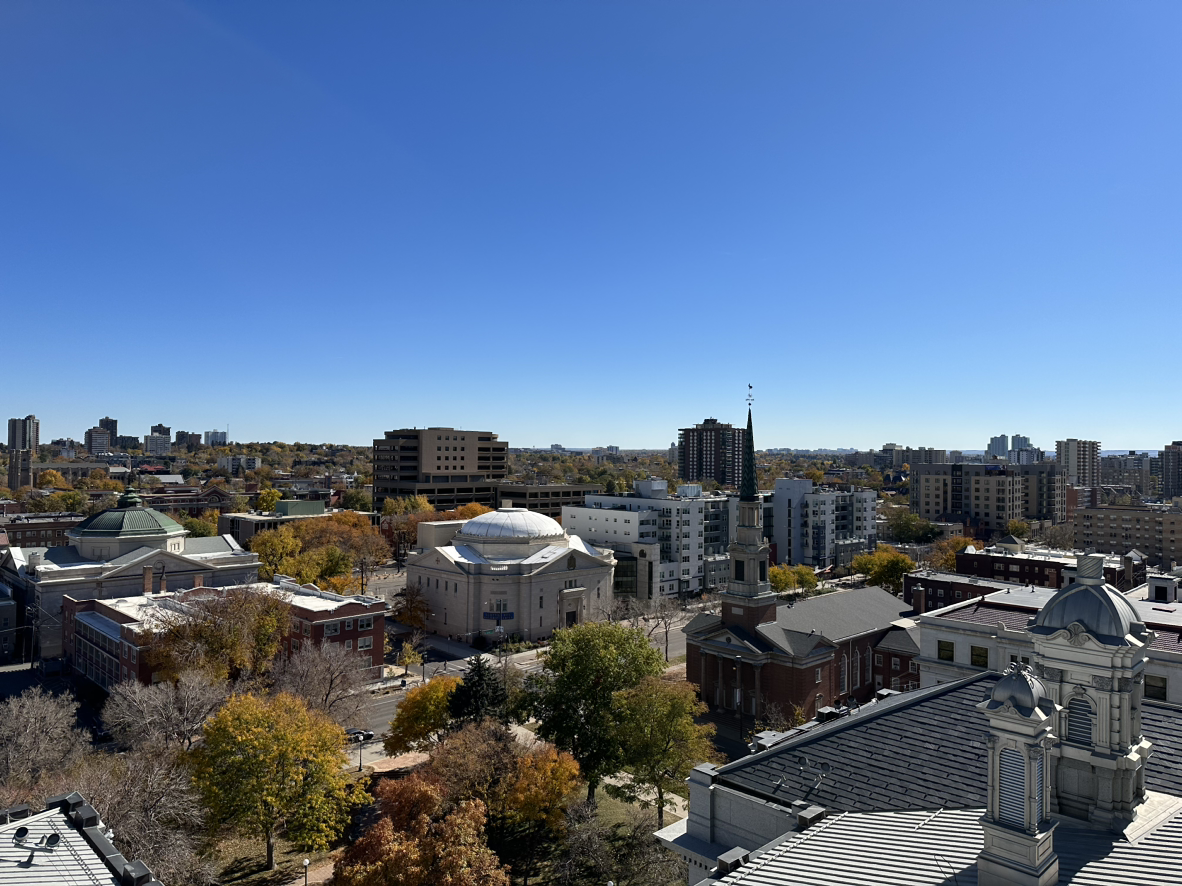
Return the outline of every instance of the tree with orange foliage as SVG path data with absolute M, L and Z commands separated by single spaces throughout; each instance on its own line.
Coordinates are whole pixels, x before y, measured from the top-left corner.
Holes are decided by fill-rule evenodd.
M 448 812 L 440 789 L 419 776 L 385 783 L 378 791 L 384 816 L 363 837 L 347 849 L 335 866 L 333 884 L 339 886 L 511 886 L 507 869 L 488 846 L 484 833 L 486 814 L 484 806 L 479 800 L 464 800 Z
M 519 758 L 516 776 L 508 797 L 508 822 L 515 832 L 514 870 L 522 875 L 523 886 L 528 886 L 530 878 L 536 871 L 543 849 L 550 840 L 560 836 L 564 830 L 566 813 L 573 792 L 579 783 L 579 766 L 572 756 L 549 745 L 539 744 Z

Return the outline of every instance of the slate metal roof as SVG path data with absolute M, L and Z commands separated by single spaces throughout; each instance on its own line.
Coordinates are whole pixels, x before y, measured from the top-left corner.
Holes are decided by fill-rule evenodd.
M 916 625 L 912 627 L 905 628 L 898 626 L 893 627 L 873 648 L 877 650 L 900 652 L 905 654 L 916 655 L 920 652 L 920 627 Z
M 978 882 L 976 862 L 984 841 L 979 823 L 984 808 L 953 810 L 842 814 L 821 822 L 802 832 L 790 834 L 784 842 L 760 855 L 720 882 L 726 886 L 830 886 L 837 883 L 853 886 L 975 886 Z M 1116 840 L 1104 832 L 1063 819 L 1054 833 L 1054 847 L 1060 862 L 1059 882 L 1076 886 L 1111 886 L 1119 884 L 1179 883 L 1178 859 L 1182 853 L 1182 816 L 1175 816 L 1136 844 Z
M 29 815 L 26 807 L 0 811 L 0 886 L 121 886 L 125 883 L 138 881 L 144 886 L 161 886 L 141 861 L 128 862 L 110 842 L 95 810 L 76 792 L 67 796 L 51 798 L 45 811 Z
M 149 535 L 156 536 L 184 532 L 183 527 L 166 515 L 152 508 L 136 507 L 125 507 L 105 510 L 83 521 L 69 532 L 80 537 L 117 537 Z
M 720 768 L 716 783 L 785 805 L 801 799 L 834 811 L 877 812 L 891 810 L 982 807 L 986 801 L 988 720 L 974 706 L 989 696 L 1000 675 L 987 672 L 961 681 L 903 694 L 887 702 L 866 706 L 851 716 L 818 727 L 765 751 Z M 1182 707 L 1146 700 L 1142 706 L 1143 732 L 1156 748 L 1145 770 L 1148 789 L 1182 797 Z M 832 772 L 818 781 L 815 769 L 822 761 L 831 764 Z
M 1000 622 L 1011 630 L 1025 630 L 1031 618 L 1039 608 L 1033 605 L 1028 608 L 1018 608 L 997 605 L 989 602 L 980 602 L 955 610 L 938 610 L 931 613 L 945 619 L 997 626 Z
M 756 632 L 773 644 L 795 655 L 807 655 L 823 639 L 834 643 L 888 628 L 889 624 L 912 612 L 900 599 L 876 586 L 838 591 L 777 607 L 775 622 L 758 625 Z

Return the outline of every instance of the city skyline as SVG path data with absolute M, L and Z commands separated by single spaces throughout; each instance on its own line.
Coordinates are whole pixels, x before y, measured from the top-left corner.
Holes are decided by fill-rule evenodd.
M 1172 39 L 1182 18 L 1177 4 L 979 7 L 934 3 L 731 6 L 712 4 L 349 5 L 285 4 L 284 13 L 244 4 L 130 2 L 112 7 L 9 3 L 0 8 L 0 183 L 8 211 L 0 217 L 0 300 L 10 329 L 53 333 L 57 358 L 25 370 L 32 383 L 0 397 L 6 415 L 38 414 L 51 437 L 80 434 L 106 412 L 145 430 L 162 416 L 193 431 L 230 425 L 233 438 L 365 442 L 389 426 L 461 423 L 498 429 L 513 445 L 586 444 L 608 416 L 624 448 L 668 446 L 678 429 L 709 416 L 739 423 L 746 384 L 755 383 L 761 445 L 801 448 L 907 445 L 979 448 L 1004 428 L 1019 428 L 1045 449 L 1064 436 L 1101 440 L 1108 449 L 1157 448 L 1181 435 L 1161 409 L 1133 409 L 1120 358 L 1136 359 L 1139 403 L 1169 404 L 1175 367 L 1149 334 L 1182 322 L 1178 203 L 1182 180 L 1172 154 L 1182 123 L 1172 111 L 1182 90 Z M 79 394 L 96 376 L 110 389 L 126 376 L 135 394 Z M 120 376 L 121 360 L 150 367 Z M 752 358 L 716 360 L 720 348 Z

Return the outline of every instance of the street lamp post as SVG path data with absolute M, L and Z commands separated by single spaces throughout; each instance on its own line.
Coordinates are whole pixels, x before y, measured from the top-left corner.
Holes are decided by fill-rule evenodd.
M 304 881 L 305 886 L 307 886 L 308 882 L 308 869 L 311 861 L 308 858 L 303 859 Z
M 358 750 L 359 754 L 358 767 L 358 772 L 363 772 L 362 755 L 364 740 L 358 742 Z

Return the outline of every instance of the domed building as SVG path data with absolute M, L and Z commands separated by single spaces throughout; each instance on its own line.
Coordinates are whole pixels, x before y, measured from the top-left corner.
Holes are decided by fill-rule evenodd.
M 427 622 L 428 631 L 470 643 L 482 633 L 490 638 L 519 637 L 530 641 L 548 637 L 554 630 L 601 617 L 611 607 L 615 557 L 610 551 L 601 551 L 568 533 L 553 518 L 521 508 L 502 508 L 464 522 L 449 544 L 431 547 L 411 557 L 407 566 L 407 586 L 421 589 L 431 609 Z
M 0 559 L 0 579 L 11 587 L 23 625 L 32 626 L 32 649 L 23 650 L 25 658 L 56 659 L 62 656 L 62 624 L 63 598 L 67 595 L 75 599 L 104 599 L 159 592 L 170 587 L 227 586 L 258 581 L 258 556 L 245 550 L 229 535 L 190 539 L 188 531 L 164 513 L 145 506 L 134 490 L 127 490 L 114 507 L 94 515 L 66 532 L 71 544 L 55 547 L 10 547 Z

